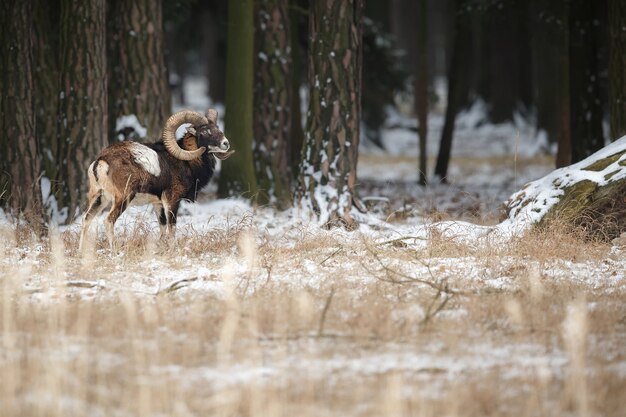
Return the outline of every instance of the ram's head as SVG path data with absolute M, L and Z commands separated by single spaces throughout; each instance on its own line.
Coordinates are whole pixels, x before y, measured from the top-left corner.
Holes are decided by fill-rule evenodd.
M 169 153 L 179 160 L 192 160 L 198 158 L 206 151 L 210 152 L 219 159 L 223 160 L 228 158 L 235 151 L 230 151 L 230 146 L 222 131 L 218 128 L 217 123 L 218 114 L 216 110 L 208 108 L 206 116 L 198 112 L 187 110 L 181 111 L 171 116 L 166 123 L 163 132 L 163 142 Z M 175 137 L 175 133 L 178 128 L 185 123 L 191 124 L 186 131 L 196 138 L 197 148 L 190 150 L 181 148 L 176 141 Z
M 230 147 L 229 142 L 217 125 L 218 114 L 215 109 L 208 109 L 206 116 L 208 123 L 200 126 L 187 128 L 189 132 L 196 136 L 199 147 L 204 147 L 217 158 L 223 160 L 228 158 L 235 151 L 229 151 Z

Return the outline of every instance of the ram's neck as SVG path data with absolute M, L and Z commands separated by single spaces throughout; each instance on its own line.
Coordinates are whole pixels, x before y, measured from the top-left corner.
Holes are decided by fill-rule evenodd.
M 188 151 L 192 151 L 198 149 L 197 140 L 195 136 L 187 132 L 182 139 L 182 148 Z

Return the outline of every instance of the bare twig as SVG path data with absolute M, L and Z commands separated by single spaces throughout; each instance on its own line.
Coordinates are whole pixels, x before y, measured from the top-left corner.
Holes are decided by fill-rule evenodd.
M 398 242 L 402 242 L 405 240 L 413 239 L 414 240 L 421 240 L 425 241 L 428 240 L 427 238 L 415 236 L 403 236 L 398 238 L 385 241 L 378 243 L 377 246 L 381 246 L 389 244 L 397 243 Z
M 187 278 L 181 279 L 174 281 L 163 288 L 159 288 L 156 293 L 155 295 L 158 295 L 163 292 L 168 293 L 176 291 L 180 289 L 188 286 L 190 282 L 192 282 L 198 280 L 198 277 L 194 277 L 190 278 Z
M 105 288 L 105 286 L 102 282 L 96 281 L 71 280 L 66 282 L 66 286 L 68 287 L 89 288 Z
M 339 253 L 343 250 L 343 247 L 340 247 L 337 249 L 323 260 L 323 261 L 320 262 L 319 265 L 322 265 L 327 261 Z
M 335 288 L 333 286 L 329 295 L 326 300 L 320 319 L 318 330 L 318 337 L 322 336 L 327 313 L 329 309 L 335 292 Z

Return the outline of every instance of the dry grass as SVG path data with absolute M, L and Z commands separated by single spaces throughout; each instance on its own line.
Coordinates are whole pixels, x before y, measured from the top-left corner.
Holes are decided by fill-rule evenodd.
M 401 241 L 381 244 L 370 237 L 294 229 L 270 239 L 245 216 L 225 228 L 199 232 L 187 229 L 166 252 L 156 240 L 156 233 L 140 221 L 120 237 L 125 254 L 111 257 L 100 240 L 93 255 L 78 256 L 74 231 L 54 235 L 42 242 L 26 230 L 1 229 L 0 318 L 0 403 L 3 416 L 146 416 L 150 415 L 207 416 L 353 415 L 358 416 L 623 415 L 626 380 L 626 311 L 623 263 L 611 260 L 608 246 L 582 240 L 558 228 L 536 232 L 505 245 L 468 245 L 434 235 L 418 249 Z M 579 278 L 581 268 L 601 265 L 588 280 Z

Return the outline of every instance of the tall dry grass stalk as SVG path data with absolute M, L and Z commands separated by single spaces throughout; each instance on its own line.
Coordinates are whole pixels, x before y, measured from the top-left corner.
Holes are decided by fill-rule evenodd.
M 355 234 L 351 239 L 321 231 L 319 235 L 297 230 L 289 232 L 297 239 L 269 238 L 246 218 L 223 230 L 187 231 L 165 250 L 151 229 L 138 225 L 119 237 L 123 253 L 110 255 L 101 239 L 93 242 L 93 252 L 81 255 L 76 252 L 76 232 L 52 230 L 48 239 L 39 242 L 23 231 L 1 230 L 0 318 L 0 407 L 3 416 L 200 416 L 311 416 L 326 415 L 385 416 L 590 415 L 620 416 L 624 408 L 617 395 L 623 388 L 626 376 L 613 370 L 626 360 L 621 342 L 626 335 L 623 285 L 607 288 L 568 277 L 567 265 L 577 262 L 582 266 L 605 259 L 607 247 L 591 242 L 584 243 L 562 230 L 539 231 L 504 246 L 475 246 L 435 236 L 418 249 L 398 243 L 381 244 L 370 237 Z

